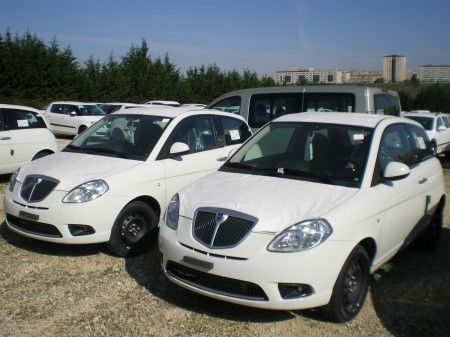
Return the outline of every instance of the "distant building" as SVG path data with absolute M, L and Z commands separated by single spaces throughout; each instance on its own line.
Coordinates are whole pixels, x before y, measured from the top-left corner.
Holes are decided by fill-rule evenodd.
M 421 83 L 444 82 L 450 82 L 450 65 L 423 65 L 425 66 L 420 66 L 419 77 L 420 75 L 420 81 Z
M 382 71 L 360 70 L 351 70 L 349 76 L 350 74 L 349 79 L 347 82 L 354 83 L 373 83 L 377 80 L 383 77 L 383 73 Z
M 407 79 L 406 61 L 406 57 L 401 55 L 389 55 L 383 57 L 383 78 L 386 83 L 393 82 L 399 82 L 403 81 Z
M 275 83 L 280 84 L 290 84 L 313 83 L 345 83 L 348 78 L 349 80 L 349 73 L 341 70 L 328 70 L 309 68 L 289 68 L 287 69 L 282 69 L 275 72 L 274 79 Z

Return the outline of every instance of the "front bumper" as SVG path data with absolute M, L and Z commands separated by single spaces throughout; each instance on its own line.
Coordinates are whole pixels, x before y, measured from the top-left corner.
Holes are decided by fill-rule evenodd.
M 48 195 L 43 201 L 36 203 L 28 203 L 20 197 L 19 192 L 22 185 L 17 182 L 12 193 L 6 188 L 4 201 L 7 218 L 6 223 L 11 230 L 22 235 L 32 238 L 45 241 L 67 244 L 84 244 L 105 242 L 109 240 L 112 226 L 119 213 L 128 201 L 122 197 L 112 196 L 106 194 L 95 200 L 78 204 L 71 204 L 63 203 L 62 200 L 68 192 L 55 190 Z M 92 227 L 96 232 L 92 234 L 77 236 L 72 235 L 69 229 L 69 225 L 86 225 Z M 60 235 L 49 235 L 40 229 L 44 225 L 49 225 L 56 228 Z M 18 218 L 27 222 L 27 226 L 18 226 Z
M 191 233 L 191 220 L 180 217 L 180 223 L 177 232 L 164 225 L 160 225 L 159 247 L 162 254 L 162 266 L 166 276 L 172 282 L 197 293 L 229 302 L 253 307 L 280 310 L 294 310 L 311 308 L 324 305 L 329 302 L 336 279 L 348 255 L 353 247 L 353 243 L 348 241 L 334 241 L 328 240 L 314 249 L 297 253 L 275 253 L 267 251 L 266 247 L 274 237 L 274 234 L 258 233 L 251 233 L 239 246 L 229 249 L 210 249 L 202 245 L 193 239 Z M 257 300 L 229 294 L 197 284 L 184 280 L 168 270 L 174 263 L 212 275 L 213 282 L 216 275 L 221 278 L 218 282 L 237 281 L 253 284 L 261 288 L 267 298 Z M 278 288 L 280 283 L 285 284 L 305 284 L 312 287 L 313 293 L 307 296 L 293 299 L 283 299 Z

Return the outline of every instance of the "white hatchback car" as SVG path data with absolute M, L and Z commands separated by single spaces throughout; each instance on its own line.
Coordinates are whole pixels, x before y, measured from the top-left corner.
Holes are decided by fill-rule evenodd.
M 8 174 L 13 172 L 26 163 L 53 153 L 57 151 L 57 144 L 54 135 L 48 130 L 46 125 L 38 110 L 25 106 L 0 104 L 0 174 Z
M 442 154 L 440 153 L 449 154 L 450 152 L 450 118 L 446 115 L 440 113 L 420 112 L 422 113 L 414 112 L 403 114 L 402 116 L 413 120 L 421 124 L 425 130 L 431 142 L 433 150 L 437 154 Z
M 45 116 L 49 124 L 49 127 L 54 134 L 65 135 L 77 135 L 81 133 L 96 122 L 105 116 L 105 112 L 93 103 L 88 103 L 65 101 L 59 102 L 51 102 L 45 111 Z
M 159 219 L 169 200 L 178 190 L 197 179 L 218 169 L 232 151 L 251 135 L 250 129 L 242 117 L 213 110 L 190 111 L 184 108 L 156 107 L 123 110 L 107 116 L 73 140 L 63 151 L 24 166 L 11 177 L 10 185 L 5 194 L 6 223 L 13 231 L 32 238 L 59 243 L 76 244 L 107 242 L 114 253 L 123 256 L 145 249 L 153 229 L 159 224 Z
M 331 320 L 342 322 L 353 318 L 362 307 L 368 290 L 369 274 L 384 264 L 404 245 L 419 237 L 422 248 L 431 249 L 436 247 L 441 230 L 446 196 L 442 169 L 439 161 L 434 157 L 426 133 L 418 123 L 404 118 L 354 113 L 302 113 L 283 116 L 268 124 L 245 143 L 218 171 L 203 178 L 183 189 L 171 199 L 166 210 L 165 225 L 160 226 L 159 245 L 165 274 L 173 282 L 192 291 L 225 301 L 261 308 L 291 310 L 325 306 L 324 311 Z

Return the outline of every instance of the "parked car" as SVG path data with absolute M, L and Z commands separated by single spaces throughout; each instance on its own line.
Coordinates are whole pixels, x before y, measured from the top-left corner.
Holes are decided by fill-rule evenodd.
M 176 101 L 172 101 L 156 100 L 152 100 L 154 101 L 149 101 L 144 104 L 150 105 L 167 106 L 177 107 L 179 107 L 182 105 L 178 102 Z
M 73 140 L 63 151 L 26 165 L 13 175 L 5 195 L 5 209 L 7 226 L 17 233 L 40 240 L 69 244 L 80 244 L 108 242 L 111 251 L 118 255 L 123 256 L 139 252 L 146 247 L 151 236 L 169 199 L 181 188 L 201 177 L 216 170 L 227 158 L 230 151 L 236 148 L 250 136 L 250 130 L 242 117 L 211 110 L 190 111 L 182 108 L 161 107 L 150 109 L 128 109 L 107 116 Z M 116 132 L 109 132 L 114 124 Z
M 369 287 L 369 275 L 391 258 L 399 249 L 417 238 L 423 249 L 435 249 L 441 233 L 445 200 L 443 172 L 439 161 L 434 157 L 429 140 L 420 124 L 404 118 L 356 113 L 303 113 L 286 115 L 268 124 L 251 138 L 216 172 L 196 181 L 173 196 L 169 203 L 159 237 L 163 270 L 170 281 L 194 292 L 225 301 L 259 308 L 293 310 L 324 306 L 321 310 L 333 321 L 343 322 L 355 317 L 363 305 Z
M 50 125 L 50 129 L 53 133 L 63 135 L 77 135 L 81 133 L 93 124 L 105 116 L 105 112 L 93 103 L 88 103 L 65 101 L 58 102 L 53 102 L 46 108 L 45 115 Z
M 450 118 L 446 115 L 438 113 L 434 114 L 427 112 L 413 112 L 405 114 L 404 113 L 404 117 L 415 121 L 421 124 L 425 130 L 431 142 L 432 147 L 435 153 L 438 154 L 444 153 L 446 154 L 450 153 Z
M 129 103 L 103 103 L 98 106 L 107 114 L 110 114 L 114 112 L 118 111 L 122 109 L 139 107 L 139 104 Z
M 314 111 L 327 112 L 331 111 L 346 112 L 363 112 L 399 116 L 401 111 L 399 95 L 394 91 L 371 87 L 347 85 L 313 85 L 311 86 L 289 86 L 245 89 L 231 92 L 221 96 L 210 103 L 207 108 L 220 110 L 242 115 L 248 122 L 251 128 L 258 129 L 268 122 L 283 115 L 299 112 Z
M 54 136 L 47 127 L 38 110 L 26 106 L 14 105 L 0 104 L 0 174 L 8 174 L 13 172 L 27 162 L 40 158 L 57 151 L 57 144 Z

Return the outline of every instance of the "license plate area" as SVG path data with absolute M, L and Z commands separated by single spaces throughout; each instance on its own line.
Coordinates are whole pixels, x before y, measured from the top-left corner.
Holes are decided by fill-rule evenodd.
M 27 220 L 34 221 L 38 221 L 39 219 L 39 215 L 38 215 L 23 211 L 19 211 L 19 218 L 21 218 Z
M 213 263 L 204 261 L 188 256 L 184 256 L 182 260 L 183 260 L 183 262 L 187 263 L 197 268 L 199 268 L 205 271 L 209 271 L 209 270 L 213 269 Z

